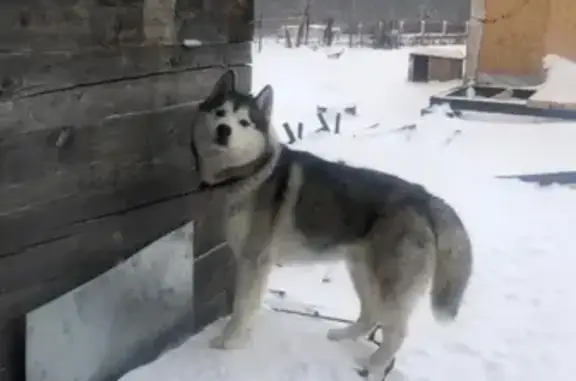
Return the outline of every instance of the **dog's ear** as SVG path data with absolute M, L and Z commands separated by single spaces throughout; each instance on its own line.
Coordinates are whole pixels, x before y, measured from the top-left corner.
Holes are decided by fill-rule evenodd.
M 257 95 L 255 98 L 256 104 L 257 106 L 264 115 L 267 121 L 270 122 L 272 114 L 273 102 L 273 90 L 270 85 L 266 85 Z
M 235 91 L 236 81 L 236 73 L 232 70 L 227 70 L 220 78 L 216 83 L 210 94 L 203 103 L 207 105 L 211 105 L 220 103 L 228 93 Z

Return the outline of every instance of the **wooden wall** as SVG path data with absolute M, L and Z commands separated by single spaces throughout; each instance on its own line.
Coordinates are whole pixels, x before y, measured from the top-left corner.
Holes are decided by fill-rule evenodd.
M 478 56 L 478 73 L 500 76 L 543 78 L 543 58 L 548 54 L 557 54 L 570 59 L 576 59 L 576 46 L 573 42 L 576 38 L 576 2 L 568 0 L 472 0 L 476 2 L 483 2 L 485 8 L 480 49 Z
M 482 37 L 478 60 L 478 72 L 499 75 L 524 76 L 538 76 L 542 68 L 542 58 L 545 51 L 545 42 L 543 37 L 546 33 L 548 9 L 547 0 L 532 1 L 528 0 L 486 0 Z
M 572 0 L 549 0 L 550 4 L 548 26 L 546 37 L 547 54 L 556 54 L 576 61 L 576 1 Z
M 5 0 L 0 3 L 0 381 L 22 381 L 19 345 L 10 345 L 21 332 L 23 317 L 26 312 L 95 277 L 161 236 L 193 219 L 201 220 L 196 236 L 200 272 L 230 271 L 228 254 L 222 245 L 217 196 L 196 192 L 198 181 L 189 147 L 191 122 L 197 102 L 204 98 L 227 66 L 239 73 L 241 89 L 250 90 L 253 0 Z M 230 275 L 217 285 L 205 276 L 198 279 L 197 289 L 202 293 L 198 327 L 226 311 L 227 305 L 213 300 L 230 298 Z M 196 47 L 184 47 L 183 40 L 194 40 Z M 214 312 L 201 312 L 216 304 Z

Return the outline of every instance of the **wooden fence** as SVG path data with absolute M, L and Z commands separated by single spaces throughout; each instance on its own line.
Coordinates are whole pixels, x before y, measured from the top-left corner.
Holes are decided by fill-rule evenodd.
M 468 31 L 468 22 L 455 23 L 444 20 L 390 20 L 368 25 L 360 23 L 346 25 L 332 20 L 325 20 L 321 22 L 314 21 L 311 17 L 306 15 L 283 18 L 267 17 L 260 15 L 256 22 L 256 34 L 260 40 L 265 37 L 272 37 L 285 43 L 288 47 L 302 44 L 315 45 L 346 44 L 350 46 L 370 46 L 379 47 L 383 44 L 392 47 L 411 45 L 452 44 L 458 44 L 465 43 Z M 332 38 L 326 38 L 329 34 Z

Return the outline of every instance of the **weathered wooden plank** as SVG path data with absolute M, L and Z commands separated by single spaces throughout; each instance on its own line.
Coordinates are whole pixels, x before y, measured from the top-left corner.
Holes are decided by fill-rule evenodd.
M 59 228 L 78 221 L 83 221 L 156 200 L 174 196 L 196 189 L 198 181 L 194 172 L 194 162 L 189 148 L 191 127 L 195 106 L 188 104 L 170 107 L 146 113 L 135 113 L 107 119 L 97 125 L 80 128 L 71 135 L 70 142 L 59 149 L 55 144 L 60 129 L 36 131 L 26 134 L 18 134 L 13 130 L 0 141 L 0 256 L 17 251 L 22 245 L 46 241 L 62 235 Z M 245 78 L 249 77 L 248 68 L 241 68 Z M 243 84 L 245 90 L 249 83 Z
M 62 0 L 41 1 L 37 0 L 24 0 L 18 3 L 2 3 L 0 9 L 0 26 L 0 46 L 7 50 L 31 50 L 47 46 L 72 49 L 89 46 L 110 46 L 122 44 L 133 44 L 167 42 L 163 37 L 171 37 L 169 32 L 179 27 L 172 8 L 171 19 L 165 16 L 175 4 L 173 0 L 160 3 L 156 1 L 142 0 L 123 2 L 116 1 Z M 161 30 L 159 30 L 157 21 L 162 21 Z M 145 17 L 152 14 L 157 17 Z
M 102 48 L 78 51 L 59 50 L 53 51 L 36 50 L 32 52 L 0 53 L 0 100 L 6 101 L 64 89 L 124 79 L 135 79 L 155 73 L 167 73 L 189 69 L 231 66 L 251 63 L 251 48 L 249 43 L 236 43 L 234 44 L 215 44 L 189 48 L 182 46 L 128 46 L 113 48 Z
M 152 0 L 118 1 L 113 0 L 22 0 L 18 2 L 8 1 L 0 2 L 0 51 L 28 51 L 47 48 L 75 50 L 86 47 L 155 44 L 178 44 L 187 39 L 192 39 L 205 42 L 226 42 L 249 41 L 252 36 L 251 32 L 254 11 L 252 0 L 222 0 L 200 1 Z M 246 29 L 240 26 L 244 23 L 250 26 Z M 229 28 L 229 21 L 235 25 Z
M 72 130 L 65 145 L 59 148 L 57 144 L 61 131 L 65 134 L 70 130 L 44 130 L 27 134 L 13 135 L 0 142 L 0 203 L 0 215 L 7 215 L 23 209 L 28 210 L 42 204 L 75 195 L 79 192 L 87 192 L 111 189 L 121 193 L 133 185 L 149 179 L 153 183 L 158 179 L 173 177 L 178 191 L 195 184 L 195 179 L 189 176 L 195 164 L 189 147 L 191 123 L 196 111 L 195 103 L 139 114 L 131 114 L 105 120 L 99 124 Z
M 251 41 L 254 35 L 254 17 L 255 13 L 254 6 L 254 0 L 228 0 L 228 9 L 227 13 L 228 17 L 228 41 L 233 42 L 238 42 Z
M 224 201 L 216 196 L 210 198 L 206 208 L 211 211 L 210 213 L 202 216 L 202 218 L 195 220 L 194 228 L 195 238 L 193 243 L 194 247 L 194 256 L 198 257 L 210 251 L 215 249 L 225 241 L 224 230 L 224 211 L 223 209 Z
M 24 315 L 13 319 L 4 319 L 0 320 L 0 381 L 25 381 L 26 377 L 25 370 L 26 360 L 25 356 L 26 352 L 26 320 Z
M 62 236 L 57 239 L 29 247 L 13 255 L 0 257 L 0 316 L 7 317 L 18 316 L 95 277 L 133 254 L 158 238 L 206 212 L 203 206 L 210 195 L 189 193 L 181 196 L 124 211 L 115 215 L 107 216 L 73 224 L 62 230 Z
M 220 318 L 229 315 L 231 312 L 230 293 L 228 289 L 220 291 L 212 300 L 202 303 L 194 302 L 194 318 L 193 325 L 195 334 L 200 331 L 208 325 Z
M 5 50 L 31 50 L 48 46 L 71 49 L 76 49 L 84 46 L 115 45 L 123 43 L 142 43 L 145 38 L 144 31 L 142 1 L 134 2 L 130 4 L 105 4 L 101 1 L 93 1 L 81 0 L 72 2 L 64 0 L 41 1 L 37 0 L 24 0 L 17 4 L 2 4 L 0 8 L 0 26 L 0 47 Z
M 77 193 L 68 197 L 52 200 L 41 205 L 31 204 L 12 213 L 4 213 L 0 219 L 3 248 L 10 247 L 9 256 L 0 257 L 0 306 L 0 317 L 3 313 L 15 315 L 45 302 L 56 295 L 97 275 L 161 235 L 194 218 L 207 202 L 198 202 L 188 208 L 180 204 L 173 208 L 156 202 L 188 192 L 196 187 L 189 149 L 189 124 L 163 121 L 155 112 L 146 114 L 131 114 L 108 119 L 101 125 L 112 131 L 119 131 L 130 126 L 141 126 L 142 131 L 132 130 L 124 136 L 133 140 L 118 145 L 113 135 L 101 140 L 93 132 L 84 144 L 107 140 L 117 144 L 116 148 L 102 149 L 87 153 L 81 151 L 75 156 L 68 152 L 56 157 L 53 167 L 64 167 L 79 162 L 98 163 L 95 157 L 117 159 L 127 152 L 138 153 L 141 149 L 152 158 L 143 166 L 92 173 L 96 182 L 111 173 L 112 188 L 90 187 L 81 182 Z M 22 158 L 21 165 L 32 162 L 29 180 L 44 176 L 34 170 L 55 157 L 45 155 L 33 160 Z M 12 160 L 3 160 L 0 173 L 12 173 L 4 170 L 17 162 L 12 155 Z M 146 122 L 134 120 L 127 121 L 131 118 L 145 118 L 155 133 L 145 133 Z M 146 204 L 159 205 L 154 212 L 133 214 L 137 211 L 148 210 Z M 37 131 L 21 135 L 12 130 L 12 136 L 24 136 L 26 142 Z M 67 184 L 56 178 L 54 192 Z M 176 109 L 166 108 L 173 121 L 180 119 L 173 114 Z M 0 188 L 8 192 L 16 183 L 12 181 L 12 185 Z M 34 181 L 24 181 L 22 191 Z M 127 237 L 119 243 L 113 237 Z M 175 133 L 171 123 L 179 125 Z M 30 140 L 33 148 L 39 141 Z M 45 154 L 45 149 L 39 149 L 38 154 Z M 69 146 L 82 143 L 81 139 Z M 120 125 L 114 123 L 124 120 Z M 3 149 L 4 154 L 11 152 Z
M 27 133 L 31 131 L 67 126 L 79 127 L 98 123 L 104 118 L 122 114 L 143 112 L 197 100 L 207 95 L 216 81 L 225 69 L 216 67 L 199 70 L 188 70 L 172 73 L 156 73 L 134 79 L 129 77 L 88 86 L 80 85 L 63 90 L 14 98 L 0 102 L 0 139 L 6 140 L 10 135 Z M 243 88 L 250 88 L 250 68 L 246 66 L 235 66 L 231 68 L 237 72 Z
M 198 101 L 208 93 L 224 69 L 208 69 L 197 72 L 187 72 L 182 75 L 167 75 L 157 78 L 127 82 L 124 86 L 117 83 L 78 90 L 86 101 L 66 99 L 65 94 L 46 95 L 28 99 L 25 105 L 16 106 L 20 114 L 36 121 L 35 127 L 43 129 L 26 133 L 31 124 L 18 127 L 20 121 L 13 120 L 12 128 L 3 124 L 4 129 L 0 130 L 0 186 L 0 214 L 7 212 L 7 208 L 16 209 L 33 199 L 38 202 L 42 200 L 41 194 L 52 195 L 55 191 L 60 197 L 76 192 L 81 188 L 118 184 L 118 176 L 122 177 L 122 167 L 140 166 L 142 171 L 151 165 L 165 162 L 167 156 L 180 167 L 189 168 L 191 163 L 189 145 L 193 111 L 184 109 L 180 112 L 169 107 Z M 53 116 L 48 105 L 54 98 L 61 99 L 66 103 L 74 103 L 70 113 L 64 105 L 60 104 L 62 114 Z M 71 130 L 69 142 L 59 149 L 56 145 L 63 126 L 78 126 Z M 244 83 L 249 80 L 249 67 L 236 67 Z M 106 117 L 114 113 L 125 114 L 121 116 Z M 84 108 L 84 113 L 77 114 L 78 108 Z M 249 84 L 243 83 L 242 87 L 247 88 Z M 58 105 L 51 110 L 57 112 Z
M 139 178 L 120 188 L 112 188 L 96 191 L 86 190 L 77 194 L 47 202 L 32 205 L 22 210 L 0 218 L 0 257 L 17 254 L 22 248 L 32 245 L 39 245 L 65 236 L 69 225 L 80 223 L 92 218 L 100 218 L 140 207 L 154 201 L 167 199 L 184 194 L 196 188 L 195 173 L 171 170 L 163 176 L 158 173 L 153 173 L 145 179 L 142 173 L 136 174 Z M 167 167 L 157 167 L 158 172 Z
M 223 291 L 231 292 L 234 287 L 235 279 L 235 262 L 231 250 L 226 244 L 211 251 L 196 259 L 194 266 L 194 306 L 201 306 L 207 304 Z

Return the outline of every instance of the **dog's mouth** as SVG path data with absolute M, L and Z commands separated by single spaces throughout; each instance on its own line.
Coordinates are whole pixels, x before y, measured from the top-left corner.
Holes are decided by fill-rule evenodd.
M 191 148 L 192 158 L 194 162 L 194 168 L 197 174 L 198 173 L 201 180 L 199 184 L 199 191 L 215 190 L 232 186 L 243 179 L 239 176 L 226 177 L 226 174 L 222 172 L 216 175 L 216 179 L 222 178 L 222 181 L 210 182 L 206 181 L 202 172 L 202 168 L 201 163 L 202 158 L 196 145 L 192 141 Z

